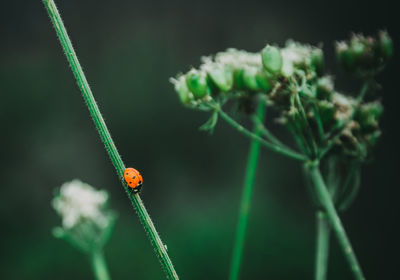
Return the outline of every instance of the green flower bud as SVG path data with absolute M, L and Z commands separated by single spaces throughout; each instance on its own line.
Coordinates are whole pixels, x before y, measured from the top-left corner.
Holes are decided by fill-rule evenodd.
M 367 49 L 367 47 L 364 41 L 361 41 L 359 37 L 354 36 L 351 41 L 350 46 L 351 52 L 354 57 L 355 60 L 361 59 L 362 57 L 365 53 Z
M 326 127 L 333 125 L 336 122 L 334 118 L 335 113 L 335 109 L 334 105 L 330 102 L 324 100 L 317 103 L 317 106 L 321 120 L 325 128 Z
M 288 77 L 290 77 L 294 72 L 294 66 L 292 61 L 288 59 L 284 59 L 283 62 L 282 69 L 281 71 L 283 76 Z
M 378 127 L 378 122 L 383 112 L 383 107 L 381 103 L 379 102 L 370 102 L 372 103 L 367 103 L 362 105 L 359 109 L 356 116 L 356 119 L 358 122 L 362 131 L 366 132 L 370 132 L 377 129 Z
M 370 76 L 379 73 L 384 67 L 393 53 L 393 49 L 392 42 L 389 36 L 386 32 L 381 32 L 377 38 L 371 37 L 366 37 L 362 35 L 353 35 L 349 42 L 343 42 L 337 43 L 337 49 L 336 47 L 339 62 L 341 63 L 345 70 L 353 73 L 360 77 Z
M 272 87 L 271 82 L 268 77 L 264 72 L 260 72 L 259 70 L 256 75 L 256 81 L 259 88 L 260 89 L 264 91 L 268 91 L 271 90 Z
M 316 88 L 316 97 L 321 100 L 331 100 L 334 90 L 333 82 L 331 77 L 329 76 L 325 76 L 321 78 L 320 77 L 317 81 Z
M 282 66 L 282 56 L 279 49 L 278 48 L 273 46 L 267 45 L 261 52 L 263 66 L 268 72 L 272 74 L 276 74 L 280 73 Z
M 235 71 L 234 72 L 233 76 L 234 82 L 234 84 L 237 89 L 242 89 L 246 86 L 245 85 L 243 77 L 244 70 L 243 69 L 239 69 Z
M 192 92 L 195 99 L 199 99 L 204 97 L 210 93 L 210 91 L 209 87 L 207 83 L 207 78 L 205 73 L 204 72 L 193 69 L 187 73 L 186 76 L 186 82 L 189 89 Z
M 171 81 L 175 86 L 175 90 L 178 94 L 179 98 L 182 103 L 186 105 L 190 103 L 194 99 L 192 94 L 187 86 L 185 76 L 181 76 L 177 79 L 171 79 Z
M 337 58 L 340 63 L 341 63 L 345 70 L 350 71 L 354 71 L 355 66 L 354 68 L 355 59 L 351 51 L 348 46 L 345 42 L 338 42 L 336 45 Z
M 244 84 L 247 88 L 251 90 L 256 91 L 260 90 L 259 84 L 258 84 L 256 76 L 257 76 L 257 69 L 253 67 L 246 67 L 243 71 L 243 76 L 242 74 Z
M 311 66 L 318 74 L 322 74 L 324 67 L 324 61 L 323 52 L 322 50 L 318 48 L 314 48 L 311 52 L 310 57 L 310 62 Z
M 392 40 L 389 35 L 386 31 L 381 31 L 379 34 L 379 42 L 381 50 L 383 56 L 387 59 L 391 58 L 393 55 L 393 44 Z
M 231 70 L 226 69 L 221 66 L 213 65 L 214 66 L 210 66 L 207 72 L 210 78 L 221 91 L 226 92 L 232 89 L 233 85 L 233 74 Z

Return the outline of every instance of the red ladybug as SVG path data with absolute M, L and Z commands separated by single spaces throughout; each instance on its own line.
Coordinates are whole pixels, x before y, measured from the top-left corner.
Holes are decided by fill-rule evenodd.
M 141 188 L 143 183 L 143 179 L 140 173 L 136 169 L 132 168 L 126 168 L 124 172 L 124 178 L 129 187 L 133 189 L 131 190 L 135 193 L 139 192 Z

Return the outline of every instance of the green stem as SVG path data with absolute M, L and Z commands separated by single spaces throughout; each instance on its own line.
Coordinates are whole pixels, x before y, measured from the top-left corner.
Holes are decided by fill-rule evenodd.
M 109 280 L 110 278 L 106 264 L 104 257 L 104 255 L 102 251 L 96 251 L 91 254 L 91 262 L 94 273 L 97 280 Z
M 277 145 L 285 149 L 290 150 L 292 149 L 280 141 L 277 137 L 272 134 L 266 126 L 264 126 L 263 121 L 257 116 L 253 116 L 252 119 L 253 123 L 258 126 L 261 131 L 261 134 L 268 140 L 272 143 Z
M 309 123 L 307 117 L 305 110 L 300 99 L 300 97 L 298 93 L 296 93 L 295 96 L 295 101 L 298 108 L 298 111 L 303 124 L 304 124 L 303 128 L 304 128 L 305 139 L 308 140 L 311 152 L 311 158 L 315 158 L 316 157 L 318 153 L 318 149 Z
M 123 178 L 123 174 L 125 167 L 113 141 L 106 125 L 94 98 L 91 90 L 79 62 L 59 13 L 53 1 L 54 0 L 42 0 L 45 6 L 55 29 L 64 51 L 71 68 L 94 123 L 102 141 L 121 181 L 126 192 L 133 205 L 157 255 L 168 279 L 178 279 L 178 276 L 169 257 L 164 244 L 161 240 L 147 211 L 141 199 L 139 194 L 132 194 L 129 189 Z
M 254 140 L 259 142 L 264 146 L 271 150 L 297 160 L 303 161 L 307 160 L 305 156 L 296 152 L 289 150 L 268 142 L 259 136 L 249 131 L 241 125 L 239 124 L 233 119 L 220 109 L 218 109 L 219 115 L 229 124 L 241 133 L 246 136 Z
M 230 275 L 229 280 L 237 280 L 239 276 L 240 269 L 247 229 L 249 217 L 250 209 L 255 177 L 258 161 L 260 149 L 260 142 L 254 139 L 251 141 L 245 176 L 243 191 L 241 200 L 241 204 L 239 210 L 239 217 L 235 239 L 233 251 Z M 265 115 L 265 104 L 259 101 L 257 112 L 257 118 L 264 119 Z M 254 125 L 254 134 L 258 136 L 262 133 L 259 125 Z
M 327 280 L 328 259 L 329 253 L 330 227 L 325 215 L 322 211 L 317 211 L 316 216 L 317 233 L 316 246 L 315 276 L 315 280 Z
M 310 176 L 314 186 L 317 195 L 324 209 L 337 238 L 346 258 L 352 272 L 356 280 L 365 280 L 365 278 L 362 271 L 349 239 L 348 238 L 331 198 L 331 196 L 325 184 L 319 169 L 319 164 L 313 163 L 308 167 L 310 170 Z

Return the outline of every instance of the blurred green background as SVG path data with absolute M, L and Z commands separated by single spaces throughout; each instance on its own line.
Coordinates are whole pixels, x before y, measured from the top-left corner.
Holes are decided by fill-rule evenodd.
M 167 78 L 199 64 L 201 57 L 232 47 L 258 52 L 267 42 L 283 44 L 288 38 L 315 44 L 322 42 L 328 58 L 327 65 L 334 75 L 338 73 L 333 55 L 333 40 L 345 39 L 351 31 L 370 34 L 385 27 L 394 38 L 396 51 L 399 44 L 399 21 L 394 1 L 244 1 L 98 1 L 58 0 L 58 5 L 98 103 L 125 163 L 142 171 L 145 183 L 142 197 L 168 249 L 181 279 L 227 279 L 249 141 L 223 123 L 219 123 L 213 136 L 197 130 L 207 120 L 208 115 L 184 109 L 180 104 Z M 81 97 L 41 1 L 3 1 L 0 11 L 0 123 L 1 127 L 0 172 L 1 183 L 0 192 L 0 279 L 93 279 L 87 258 L 65 242 L 53 238 L 50 230 L 61 222 L 50 205 L 54 189 L 66 181 L 77 178 L 110 192 L 112 207 L 120 213 L 114 234 L 105 251 L 111 275 L 115 279 L 164 279 L 157 260 L 108 158 Z M 241 279 L 312 279 L 314 248 L 314 214 L 301 179 L 301 169 L 297 163 L 264 150 L 259 164 Z M 386 110 L 382 121 L 383 137 L 377 149 L 374 162 L 363 169 L 361 193 L 353 206 L 342 216 L 349 235 L 368 279 L 396 279 L 399 244 L 399 176 L 398 74 L 399 60 L 398 55 L 378 79 L 384 87 L 383 102 Z M 329 279 L 352 279 L 336 240 L 332 239 Z M 351 91 L 357 89 L 357 84 L 339 74 L 336 79 L 340 89 Z

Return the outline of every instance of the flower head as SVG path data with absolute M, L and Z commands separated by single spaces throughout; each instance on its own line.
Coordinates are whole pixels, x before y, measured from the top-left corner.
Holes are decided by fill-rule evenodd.
M 71 228 L 78 224 L 81 221 L 85 219 L 90 220 L 100 226 L 106 226 L 107 222 L 107 217 L 104 211 L 104 207 L 108 200 L 108 195 L 106 191 L 102 190 L 98 191 L 89 185 L 76 179 L 74 180 L 63 184 L 60 189 L 60 194 L 53 199 L 52 204 L 54 208 L 62 218 L 63 227 L 67 228 Z
M 63 238 L 71 243 L 80 250 L 88 252 L 97 248 L 101 248 L 108 240 L 112 231 L 116 216 L 107 206 L 109 197 L 105 190 L 97 190 L 91 186 L 77 179 L 64 183 L 60 188 L 58 193 L 52 201 L 52 206 L 62 218 L 62 227 L 55 228 L 53 232 L 56 237 Z

